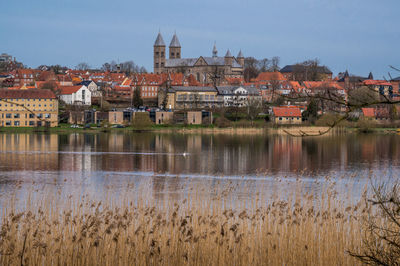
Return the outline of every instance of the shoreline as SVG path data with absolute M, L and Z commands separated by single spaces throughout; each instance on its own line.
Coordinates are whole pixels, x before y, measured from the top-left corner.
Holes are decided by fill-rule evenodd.
M 65 126 L 61 126 L 50 128 L 16 127 L 6 127 L 0 128 L 0 133 L 107 133 L 124 132 L 143 133 L 147 132 L 156 133 L 160 133 L 199 134 L 238 134 L 236 135 L 249 134 L 255 135 L 262 134 L 271 134 L 300 136 L 303 134 L 310 136 L 318 136 L 327 131 L 330 127 L 312 126 L 298 126 L 262 127 L 234 127 L 222 128 L 198 125 L 191 125 L 189 126 L 154 126 L 150 128 L 144 128 L 142 129 L 130 127 L 122 128 L 99 128 L 95 127 L 89 128 L 72 128 Z M 322 135 L 343 134 L 360 133 L 358 128 L 346 127 L 337 127 Z M 396 128 L 370 128 L 368 133 L 391 134 L 400 134 L 400 129 Z

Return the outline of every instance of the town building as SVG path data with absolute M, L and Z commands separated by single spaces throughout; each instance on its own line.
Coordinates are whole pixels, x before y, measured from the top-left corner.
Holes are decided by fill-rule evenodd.
M 36 78 L 38 78 L 40 71 L 32 69 L 18 69 L 16 72 L 14 80 L 14 86 L 19 86 L 21 87 L 25 85 L 34 85 L 34 82 Z
M 218 96 L 217 91 L 214 87 L 190 86 L 173 86 L 167 89 L 165 88 L 160 90 L 158 99 L 159 107 L 167 109 L 174 109 L 178 110 L 187 109 L 195 109 L 212 108 L 219 107 L 223 105 L 223 98 Z
M 89 89 L 91 93 L 91 97 L 101 97 L 102 95 L 98 85 L 93 81 L 91 80 L 85 80 L 81 82 L 76 85 L 81 85 L 85 86 Z
M 54 127 L 58 125 L 58 101 L 55 95 L 51 90 L 41 89 L 17 89 L 13 90 L 7 89 L 0 89 L 0 116 L 1 126 L 10 127 L 26 127 L 45 126 Z
M 0 62 L 6 62 L 8 63 L 13 61 L 13 57 L 12 56 L 7 54 L 8 53 L 2 53 L 0 56 Z
M 60 86 L 60 93 L 59 98 L 67 104 L 74 105 L 91 105 L 91 92 L 86 86 L 82 85 L 78 85 L 74 86 Z
M 231 52 L 228 49 L 224 57 L 218 56 L 218 52 L 215 43 L 213 49 L 211 57 L 203 56 L 195 58 L 182 58 L 181 45 L 176 34 L 175 33 L 169 46 L 169 55 L 167 59 L 166 45 L 160 32 L 159 33 L 154 44 L 153 49 L 154 73 L 182 73 L 185 75 L 193 74 L 198 82 L 205 84 L 219 84 L 219 81 L 225 77 L 232 78 L 243 78 L 244 66 L 244 57 L 242 52 L 240 51 L 237 57 L 232 56 Z
M 391 83 L 387 81 L 383 80 L 373 80 L 369 79 L 363 81 L 363 85 L 367 86 L 367 87 L 371 88 L 377 92 L 379 92 L 379 94 L 390 99 L 393 97 L 393 87 Z
M 242 107 L 250 105 L 259 104 L 262 102 L 262 97 L 258 89 L 254 87 L 246 86 L 217 86 L 218 95 L 223 98 L 223 107 Z
M 281 124 L 298 124 L 302 123 L 302 116 L 301 109 L 298 107 L 273 107 L 272 110 L 272 120 L 274 123 Z

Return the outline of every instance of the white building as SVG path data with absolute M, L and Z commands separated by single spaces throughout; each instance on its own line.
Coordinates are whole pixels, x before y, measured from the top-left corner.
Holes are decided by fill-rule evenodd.
M 87 87 L 91 92 L 91 96 L 94 97 L 101 97 L 101 91 L 100 91 L 98 86 L 94 81 L 90 80 L 85 80 L 78 84 L 79 85 L 83 85 Z
M 223 97 L 224 107 L 228 107 L 232 106 L 239 107 L 243 107 L 255 101 L 259 101 L 261 104 L 262 98 L 257 88 L 253 87 L 243 86 L 218 86 L 217 88 L 219 97 Z
M 60 87 L 60 91 L 59 98 L 67 104 L 75 105 L 91 105 L 91 92 L 86 86 L 82 85 L 78 85 L 76 86 L 62 86 Z

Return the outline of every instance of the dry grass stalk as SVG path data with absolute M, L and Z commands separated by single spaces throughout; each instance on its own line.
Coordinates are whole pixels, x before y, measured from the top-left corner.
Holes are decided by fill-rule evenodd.
M 347 254 L 346 250 L 359 251 L 362 243 L 359 220 L 368 213 L 368 206 L 361 202 L 348 205 L 338 198 L 332 188 L 326 188 L 319 198 L 307 193 L 304 185 L 298 185 L 296 189 L 283 196 L 276 196 L 271 199 L 258 194 L 242 203 L 231 197 L 235 189 L 229 186 L 212 197 L 205 196 L 197 189 L 189 191 L 185 199 L 159 204 L 143 196 L 142 200 L 129 201 L 129 195 L 113 201 L 93 201 L 88 197 L 81 198 L 78 194 L 70 196 L 67 201 L 62 195 L 47 193 L 38 204 L 29 204 L 30 198 L 19 213 L 13 198 L 3 210 L 0 235 L 0 265 L 196 265 L 354 265 L 359 262 Z

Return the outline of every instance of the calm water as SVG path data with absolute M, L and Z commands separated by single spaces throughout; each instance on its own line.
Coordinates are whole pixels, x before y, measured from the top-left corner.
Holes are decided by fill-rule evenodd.
M 2 196 L 15 192 L 17 185 L 22 196 L 29 187 L 53 186 L 67 193 L 81 189 L 91 189 L 100 194 L 111 185 L 114 192 L 125 189 L 128 183 L 138 184 L 149 183 L 150 193 L 163 197 L 167 195 L 179 195 L 188 185 L 199 184 L 210 189 L 227 182 L 235 182 L 240 186 L 245 184 L 247 191 L 242 194 L 251 193 L 248 188 L 271 189 L 268 182 L 277 177 L 285 177 L 289 180 L 294 180 L 299 177 L 310 182 L 318 179 L 323 180 L 328 176 L 340 180 L 341 184 L 352 183 L 359 191 L 372 174 L 373 179 L 384 179 L 400 176 L 400 135 L 362 135 L 326 136 L 310 138 L 295 138 L 287 136 L 255 135 L 239 136 L 223 135 L 132 133 L 70 134 L 0 134 L 0 192 Z

